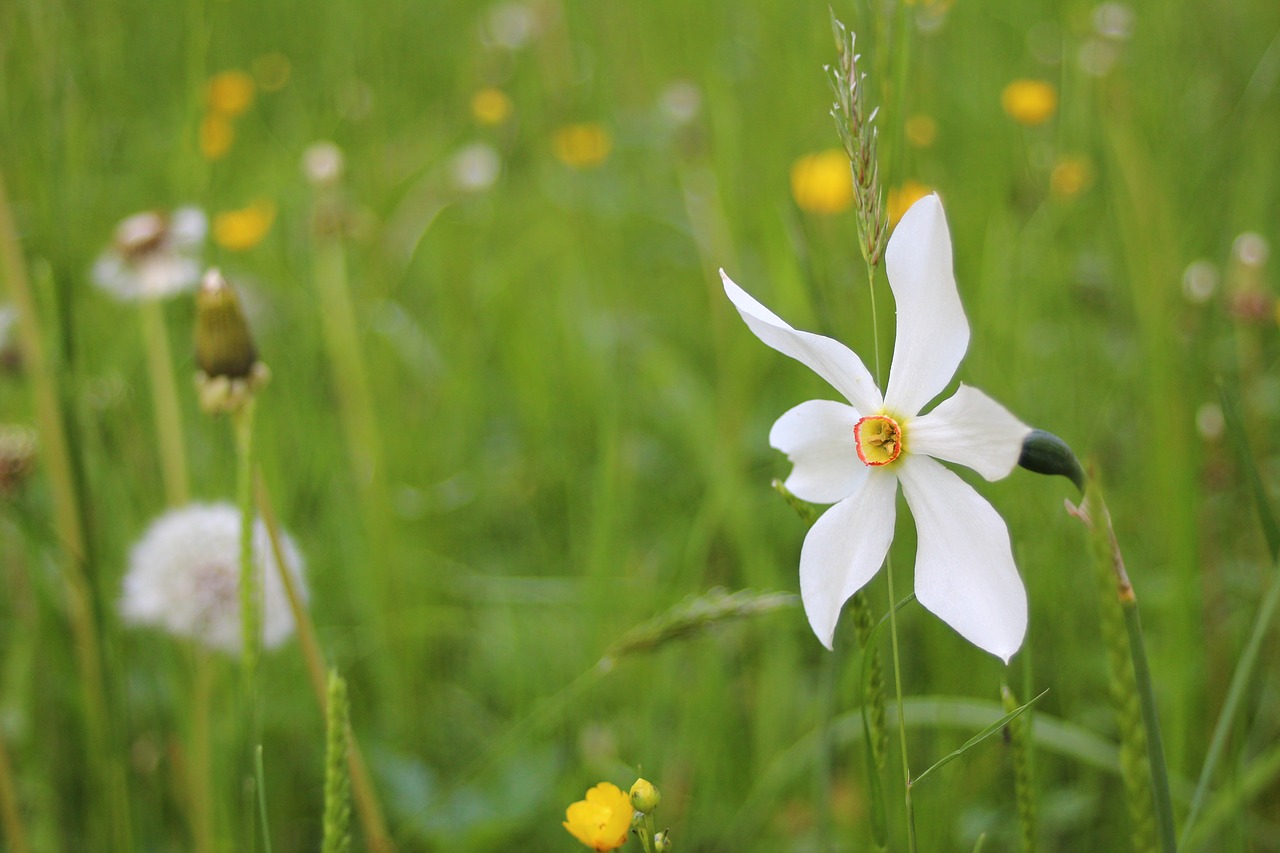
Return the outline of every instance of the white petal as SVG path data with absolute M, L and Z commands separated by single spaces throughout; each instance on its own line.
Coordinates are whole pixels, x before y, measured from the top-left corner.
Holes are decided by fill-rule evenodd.
M 740 288 L 721 270 L 725 291 L 748 326 L 759 339 L 776 350 L 803 363 L 834 387 L 859 411 L 869 413 L 879 411 L 883 402 L 880 393 L 866 368 L 856 354 L 843 344 L 827 337 L 794 329 Z
M 934 459 L 914 453 L 902 459 L 897 472 L 917 527 L 918 543 L 915 565 L 915 591 L 920 603 L 978 647 L 1007 662 L 1022 644 L 1027 622 L 1027 605 L 1024 587 L 1014 565 L 1007 528 L 995 510 L 965 482 Z
M 786 454 L 795 467 L 784 484 L 790 492 L 801 499 L 815 503 L 835 503 L 854 493 L 863 483 L 869 469 L 857 457 L 854 428 L 860 416 L 852 407 L 835 401 L 813 400 L 801 404 L 789 410 L 774 423 L 769 436 L 770 445 Z
M 903 216 L 890 239 L 886 251 L 886 270 L 896 305 L 897 330 L 895 348 L 885 397 L 887 410 L 906 417 L 914 416 L 950 382 L 967 348 L 970 332 L 959 298 L 953 271 L 951 242 L 942 206 L 936 195 L 929 195 L 916 202 Z
M 821 642 L 828 648 L 832 648 L 835 627 L 843 604 L 870 580 L 880 568 L 893 537 L 897 486 L 897 478 L 889 471 L 877 470 L 870 473 L 861 489 L 832 507 L 818 519 L 807 535 L 802 549 L 800 565 L 800 585 L 803 604 L 813 630 Z
M 908 450 L 913 453 L 922 454 L 971 467 L 989 481 L 998 480 L 1008 475 L 1016 465 L 1021 453 L 1022 443 L 1031 430 L 1000 404 L 976 388 L 961 384 L 957 392 L 926 415 L 911 421 L 908 432 Z

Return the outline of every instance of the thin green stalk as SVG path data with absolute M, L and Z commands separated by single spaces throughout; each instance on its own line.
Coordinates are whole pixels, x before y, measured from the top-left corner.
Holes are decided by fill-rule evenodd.
M 346 683 L 335 670 L 329 670 L 326 707 L 326 769 L 325 773 L 322 853 L 347 853 L 350 847 L 349 819 L 350 815 L 350 785 L 347 756 L 349 748 L 348 697 Z
M 181 415 L 177 393 L 168 333 L 164 323 L 163 304 L 158 300 L 151 299 L 142 301 L 140 312 L 153 396 L 154 413 L 167 501 L 170 506 L 184 505 L 189 500 L 189 485 Z
M 292 575 L 287 569 L 282 547 L 279 524 L 260 470 L 256 474 L 256 492 L 258 505 L 295 623 L 299 643 L 321 714 L 328 714 L 329 671 L 311 618 Z M 348 723 L 346 755 L 357 812 L 363 829 L 367 847 L 375 853 L 388 853 L 394 849 L 368 768 L 356 736 Z
M 25 826 L 18 803 L 17 790 L 13 778 L 7 749 L 4 738 L 0 735 L 0 821 L 4 829 L 4 838 L 8 849 L 14 853 L 30 853 Z
M 24 361 L 28 366 L 41 438 L 44 467 L 49 471 L 57 535 L 64 551 L 62 579 L 65 586 L 66 603 L 83 700 L 88 762 L 105 796 L 95 799 L 103 813 L 102 819 L 117 849 L 132 849 L 127 774 L 110 738 L 111 717 L 106 696 L 105 661 L 102 653 L 93 586 L 86 572 L 87 548 L 78 493 L 57 382 L 57 371 L 49 362 L 26 266 L 22 256 L 3 177 L 0 173 L 0 274 L 6 282 L 18 317 L 18 339 Z
M 259 651 L 260 629 L 260 606 L 257 579 L 253 556 L 254 514 L 252 479 L 253 465 L 253 419 L 255 402 L 251 396 L 241 408 L 231 415 L 237 455 L 237 487 L 238 505 L 241 513 L 239 594 L 241 607 L 242 659 L 246 685 L 251 692 Z
M 1154 692 L 1136 598 L 1130 586 L 1128 596 L 1121 599 L 1145 730 L 1157 824 L 1162 850 L 1166 853 L 1175 853 L 1177 846 L 1174 824 L 1172 800 Z
M 193 686 L 193 716 L 191 736 L 188 787 L 193 849 L 198 853 L 213 853 L 214 844 L 210 708 L 214 675 L 213 663 L 205 649 L 196 649 Z
M 1037 834 L 1036 801 L 1031 761 L 1032 738 L 1030 731 L 1033 719 L 1029 710 L 1023 717 L 1010 721 L 1006 726 L 1013 758 L 1015 793 L 1023 853 L 1035 853 L 1037 846 Z M 1002 706 L 1008 714 L 1018 707 L 1017 699 L 1006 680 L 1001 684 Z
M 909 851 L 917 851 L 917 846 L 912 795 L 912 780 L 909 762 L 905 721 L 903 715 L 903 698 L 899 642 L 896 617 L 896 607 L 890 605 L 889 612 L 891 641 L 896 705 L 896 709 L 904 783 L 904 799 L 906 811 Z M 893 570 L 891 557 L 886 557 L 885 569 L 890 603 L 896 601 L 893 580 Z

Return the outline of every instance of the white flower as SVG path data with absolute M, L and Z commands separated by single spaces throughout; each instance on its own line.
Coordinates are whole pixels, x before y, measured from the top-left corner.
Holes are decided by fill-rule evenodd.
M 168 215 L 154 210 L 131 215 L 117 225 L 112 245 L 95 261 L 92 276 L 98 285 L 121 300 L 130 301 L 167 298 L 194 289 L 201 272 L 199 256 L 206 236 L 208 224 L 204 213 L 195 207 L 183 207 Z
M 195 640 L 215 649 L 238 655 L 242 647 L 239 582 L 240 510 L 229 503 L 191 505 L 168 512 L 155 521 L 133 548 L 119 606 L 122 619 L 132 624 L 158 626 L 174 635 Z M 261 603 L 262 647 L 273 648 L 284 642 L 294 631 L 294 620 L 264 524 L 259 520 L 254 527 L 253 548 Z M 307 596 L 302 580 L 302 558 L 291 538 L 282 533 L 281 550 L 299 593 Z
M 988 502 L 937 459 L 965 465 L 992 481 L 1005 477 L 1016 466 L 1028 428 L 987 395 L 966 385 L 924 416 L 918 412 L 949 384 L 968 346 L 969 330 L 954 279 L 950 238 L 940 200 L 931 194 L 910 207 L 888 242 L 885 265 L 897 306 L 897 338 L 886 392 L 883 397 L 859 357 L 838 341 L 792 328 L 722 274 L 726 292 L 748 326 L 766 345 L 807 365 L 842 394 L 849 403 L 817 400 L 802 403 L 781 416 L 770 431 L 770 445 L 786 453 L 795 466 L 785 486 L 803 501 L 834 504 L 810 529 L 801 551 L 800 574 L 801 596 L 813 631 L 829 649 L 842 605 L 874 576 L 884 560 L 894 533 L 897 487 L 900 482 L 918 532 L 914 587 L 919 602 L 975 645 L 1007 661 L 1020 647 L 1027 623 L 1026 593 L 1014 564 L 1006 525 Z
M 502 162 L 499 153 L 491 146 L 481 141 L 467 145 L 457 151 L 451 160 L 451 171 L 454 184 L 458 189 L 469 192 L 478 192 L 490 188 L 499 178 L 502 168 Z

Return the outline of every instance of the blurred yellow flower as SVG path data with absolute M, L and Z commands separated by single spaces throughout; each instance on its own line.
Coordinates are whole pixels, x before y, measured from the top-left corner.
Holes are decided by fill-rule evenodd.
M 510 98 L 501 90 L 495 87 L 486 87 L 476 92 L 471 99 L 471 108 L 474 118 L 480 123 L 486 125 L 497 125 L 505 121 L 511 114 L 513 105 Z
M 612 149 L 612 139 L 608 131 L 597 122 L 588 122 L 564 126 L 556 131 L 553 138 L 553 148 L 556 157 L 568 166 L 581 169 L 595 167 L 604 162 Z
M 1001 93 L 1001 103 L 1005 113 L 1023 126 L 1037 126 L 1049 120 L 1055 113 L 1058 101 L 1057 89 L 1051 84 L 1042 80 L 1026 79 L 1017 79 L 1007 85 Z
M 586 792 L 585 800 L 576 802 L 568 807 L 563 825 L 571 834 L 586 846 L 596 851 L 609 851 L 622 846 L 627 840 L 633 811 L 629 796 L 612 783 L 602 782 Z
M 235 137 L 234 128 L 229 120 L 219 114 L 208 114 L 202 119 L 199 129 L 199 146 L 202 156 L 206 159 L 211 161 L 220 159 L 226 155 L 230 149 Z
M 227 118 L 234 118 L 244 113 L 253 103 L 256 87 L 252 76 L 243 71 L 229 70 L 214 75 L 209 81 L 206 92 L 207 112 Z
M 931 193 L 932 189 L 914 180 L 907 180 L 901 186 L 892 188 L 888 191 L 887 209 L 890 225 L 895 225 L 913 204 Z
M 258 245 L 270 230 L 276 214 L 276 204 L 268 199 L 258 199 L 245 208 L 223 212 L 215 216 L 213 222 L 213 238 L 220 246 L 231 251 L 245 251 Z
M 846 152 L 842 149 L 833 148 L 825 151 L 802 156 L 793 163 L 790 173 L 791 188 L 796 205 L 806 212 L 827 215 L 839 213 L 849 208 L 852 203 L 854 191 L 850 163 Z
M 280 90 L 286 85 L 291 74 L 291 64 L 287 56 L 279 52 L 272 52 L 261 55 L 253 60 L 251 67 L 258 86 L 264 91 L 271 92 Z
M 1055 164 L 1050 176 L 1050 187 L 1053 194 L 1063 198 L 1073 197 L 1091 185 L 1093 177 L 1092 163 L 1082 155 L 1067 155 L 1060 158 Z
M 905 132 L 908 143 L 917 148 L 927 148 L 933 144 L 937 135 L 937 123 L 932 116 L 921 113 L 909 117 L 905 124 Z

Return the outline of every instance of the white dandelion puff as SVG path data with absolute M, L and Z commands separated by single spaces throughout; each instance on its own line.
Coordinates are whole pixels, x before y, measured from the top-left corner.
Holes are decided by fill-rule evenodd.
M 209 647 L 235 655 L 242 650 L 239 579 L 240 510 L 226 502 L 213 504 L 194 504 L 170 511 L 154 521 L 132 550 L 119 607 L 122 618 L 130 624 L 159 627 L 174 635 L 195 640 Z M 262 646 L 267 649 L 281 645 L 294 632 L 294 619 L 265 526 L 260 520 L 254 525 L 253 550 L 261 599 Z M 302 578 L 303 560 L 290 536 L 282 533 L 280 545 L 287 567 L 302 598 L 307 598 Z
M 199 208 L 184 207 L 167 214 L 156 211 L 137 213 L 121 221 L 116 229 L 112 244 L 95 262 L 92 272 L 94 280 L 100 287 L 123 301 L 162 299 L 193 290 L 200 276 L 200 254 L 208 228 L 207 218 Z

